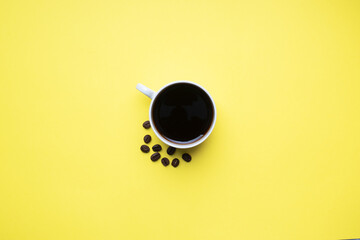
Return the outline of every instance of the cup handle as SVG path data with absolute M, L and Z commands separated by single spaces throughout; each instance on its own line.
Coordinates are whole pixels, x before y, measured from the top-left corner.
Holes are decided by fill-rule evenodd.
M 139 83 L 138 83 L 136 87 L 137 91 L 138 90 L 147 96 L 151 99 L 153 99 L 154 95 L 155 95 L 155 91 L 154 91 L 143 85 Z

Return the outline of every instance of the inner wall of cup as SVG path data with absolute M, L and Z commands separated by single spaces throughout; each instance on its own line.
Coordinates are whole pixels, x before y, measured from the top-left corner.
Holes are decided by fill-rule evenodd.
M 163 88 L 159 91 L 156 94 L 152 100 L 149 112 L 149 117 L 153 130 L 155 133 L 161 140 L 169 145 L 173 144 L 178 145 L 184 145 L 182 146 L 188 145 L 192 145 L 198 142 L 201 142 L 206 139 L 213 128 L 215 123 L 216 110 L 213 99 L 210 95 L 205 89 L 198 85 L 194 84 L 190 82 L 183 82 L 185 83 L 189 83 L 197 87 L 198 87 L 205 92 L 208 97 L 210 98 L 213 109 L 212 121 L 210 126 L 204 134 L 196 138 L 186 142 L 182 142 L 173 140 L 166 137 L 160 133 L 154 123 L 153 118 L 153 106 L 156 99 L 159 94 L 168 87 L 174 84 L 171 84 Z

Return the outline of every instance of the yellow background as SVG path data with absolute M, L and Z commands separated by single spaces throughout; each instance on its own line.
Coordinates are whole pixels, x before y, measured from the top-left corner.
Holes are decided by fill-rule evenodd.
M 0 6 L 0 240 L 137 239 L 296 239 L 332 239 L 360 237 L 360 1 L 98 1 L 1 1 Z M 188 151 L 194 157 L 191 163 L 181 162 L 177 169 L 149 161 L 149 156 L 139 151 L 143 136 L 152 131 L 141 128 L 142 122 L 148 118 L 149 99 L 134 88 L 140 82 L 155 90 L 169 82 L 181 79 L 191 80 L 203 85 L 213 96 L 217 105 L 218 121 L 210 138 L 199 147 Z

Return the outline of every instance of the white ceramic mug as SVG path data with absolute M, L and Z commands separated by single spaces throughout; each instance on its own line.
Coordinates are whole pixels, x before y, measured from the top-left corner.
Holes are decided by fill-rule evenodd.
M 151 99 L 151 102 L 149 110 L 149 118 L 151 126 L 153 126 L 152 128 L 158 138 L 163 142 L 173 147 L 182 149 L 189 148 L 199 145 L 201 143 L 206 140 L 212 131 L 214 127 L 216 120 L 216 109 L 214 101 L 210 94 L 201 86 L 200 85 L 190 81 L 180 80 L 182 81 L 175 81 L 168 84 L 164 86 L 158 91 L 156 92 L 139 83 L 140 84 L 137 84 L 136 88 Z M 159 93 L 170 86 L 179 83 L 185 83 L 194 85 L 198 87 L 204 91 L 207 94 L 211 101 L 213 106 L 213 116 L 211 125 L 205 135 L 204 135 L 200 138 L 188 143 L 176 143 L 168 140 L 161 135 L 158 131 L 155 125 L 155 128 L 152 113 L 153 104 Z

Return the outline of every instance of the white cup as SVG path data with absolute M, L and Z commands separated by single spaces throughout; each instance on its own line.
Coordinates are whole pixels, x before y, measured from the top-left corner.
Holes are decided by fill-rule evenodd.
M 214 101 L 210 94 L 201 86 L 200 85 L 190 81 L 180 80 L 182 81 L 175 81 L 168 84 L 164 86 L 158 91 L 156 92 L 139 83 L 136 87 L 138 90 L 147 96 L 151 99 L 151 102 L 149 110 L 149 119 L 153 130 L 158 138 L 164 143 L 173 147 L 182 149 L 189 148 L 199 145 L 201 143 L 206 140 L 212 131 L 214 127 L 216 120 L 216 109 Z M 204 91 L 208 96 L 211 100 L 213 107 L 214 112 L 213 113 L 213 117 L 211 125 L 207 132 L 200 138 L 193 141 L 188 142 L 184 143 L 173 142 L 168 140 L 165 138 L 158 132 L 153 120 L 152 111 L 153 104 L 155 101 L 160 92 L 170 86 L 179 83 L 185 83 L 194 85 L 198 87 Z

